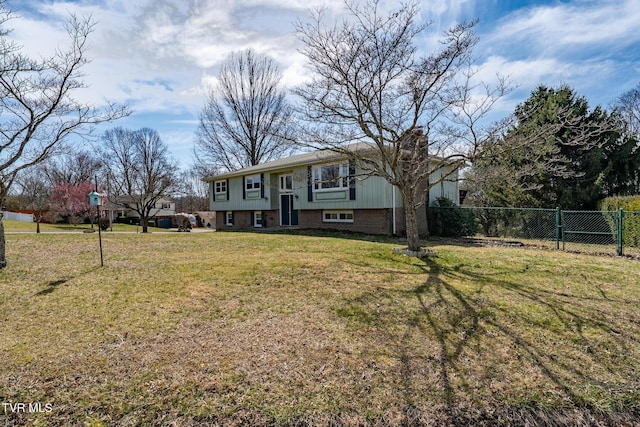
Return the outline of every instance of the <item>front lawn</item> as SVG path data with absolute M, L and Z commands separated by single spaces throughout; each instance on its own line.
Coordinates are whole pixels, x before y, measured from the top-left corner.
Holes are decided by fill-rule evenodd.
M 572 254 L 559 251 L 436 244 L 438 256 L 424 261 L 390 253 L 399 243 L 320 236 L 250 233 L 103 234 L 105 266 L 100 268 L 97 235 L 69 234 L 7 234 L 8 267 L 0 272 L 0 403 L 41 403 L 41 413 L 12 412 L 13 406 L 0 407 L 0 422 L 43 425 L 196 425 L 200 423 L 284 425 L 501 425 L 612 425 L 639 420 L 640 413 L 640 261 Z
M 58 232 L 82 232 L 92 230 L 96 232 L 98 231 L 97 225 L 85 224 L 79 224 L 75 225 L 71 224 L 56 224 L 40 223 L 40 229 L 41 233 Z M 3 223 L 7 232 L 31 233 L 36 233 L 37 228 L 37 224 L 33 222 L 26 222 L 11 220 L 3 220 Z M 113 226 L 108 229 L 108 231 L 121 232 L 136 232 L 136 225 L 113 223 Z M 158 230 L 165 231 L 167 230 L 150 227 L 151 232 L 152 231 Z M 138 231 L 142 231 L 140 227 Z

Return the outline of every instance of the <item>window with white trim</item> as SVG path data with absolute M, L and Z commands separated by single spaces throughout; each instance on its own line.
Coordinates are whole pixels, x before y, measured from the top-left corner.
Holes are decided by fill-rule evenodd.
M 256 227 L 262 227 L 263 221 L 263 215 L 262 211 L 255 211 L 253 216 L 254 218 L 254 222 L 253 226 Z
M 162 203 L 161 205 L 161 209 L 166 210 L 172 209 L 171 208 L 171 204 L 169 203 Z
M 261 185 L 261 177 L 258 173 L 258 175 L 250 176 L 245 177 L 245 189 L 248 190 L 260 189 Z
M 280 175 L 280 191 L 292 191 L 293 189 L 293 178 L 292 174 L 283 174 L 285 175 Z
M 348 188 L 349 167 L 349 163 L 342 163 L 338 164 L 331 164 L 315 166 L 313 168 L 313 187 L 314 191 L 318 191 Z
M 226 194 L 227 188 L 227 184 L 226 180 L 222 180 L 220 181 L 216 181 L 214 182 L 215 190 L 214 190 L 216 194 Z
M 225 214 L 225 225 L 230 226 L 234 225 L 233 224 L 233 212 L 231 211 L 227 211 Z
M 323 222 L 339 222 L 352 223 L 354 222 L 353 211 L 351 210 L 324 210 L 323 213 Z

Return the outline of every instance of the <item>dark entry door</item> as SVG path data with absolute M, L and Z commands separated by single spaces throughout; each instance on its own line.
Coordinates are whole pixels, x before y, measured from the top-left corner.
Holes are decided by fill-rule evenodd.
M 281 225 L 285 226 L 298 225 L 298 211 L 293 208 L 293 204 L 294 198 L 293 194 L 280 194 L 280 207 L 281 221 Z

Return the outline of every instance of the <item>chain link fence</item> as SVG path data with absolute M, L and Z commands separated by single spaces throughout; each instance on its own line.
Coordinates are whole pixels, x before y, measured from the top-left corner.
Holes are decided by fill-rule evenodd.
M 557 209 L 511 208 L 495 207 L 429 207 L 429 228 L 432 235 L 451 237 L 463 237 L 494 240 L 511 243 L 515 240 L 526 245 L 580 252 L 603 254 L 640 256 L 640 212 L 630 211 L 565 211 Z
M 618 212 L 614 211 L 561 211 L 561 237 L 562 249 L 572 251 L 581 252 L 611 254 L 614 255 L 618 253 L 619 223 Z
M 622 211 L 622 249 L 624 254 L 636 256 L 640 256 L 640 211 Z

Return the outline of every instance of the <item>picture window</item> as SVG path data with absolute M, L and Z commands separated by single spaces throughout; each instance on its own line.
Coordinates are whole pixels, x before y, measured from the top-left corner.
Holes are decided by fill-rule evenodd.
M 313 185 L 314 191 L 341 189 L 348 188 L 349 167 L 348 163 L 339 164 L 321 165 L 313 168 Z

